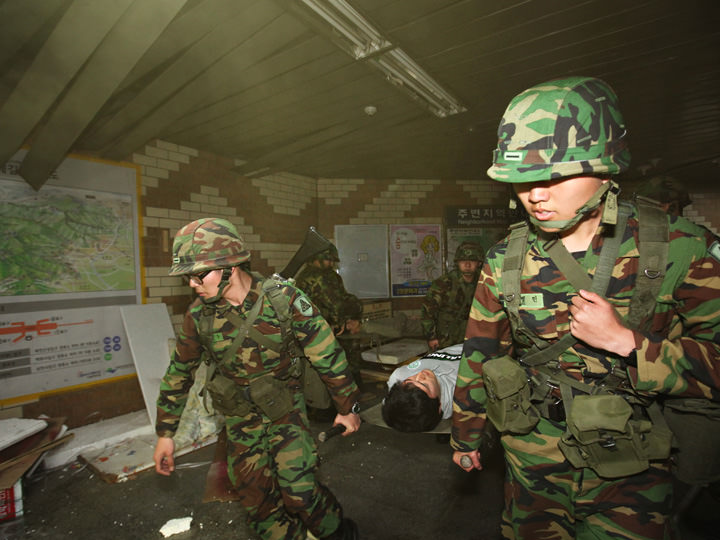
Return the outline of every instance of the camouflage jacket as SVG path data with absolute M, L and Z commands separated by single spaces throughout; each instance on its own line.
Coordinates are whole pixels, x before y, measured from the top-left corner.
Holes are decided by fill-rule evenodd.
M 476 285 L 476 280 L 468 283 L 463 280 L 461 272 L 457 268 L 433 281 L 421 304 L 421 323 L 424 337 L 428 340 L 439 339 L 439 348 L 442 348 L 463 342 L 468 318 Z
M 648 332 L 634 330 L 637 366 L 624 368 L 636 393 L 647 395 L 664 394 L 720 400 L 720 246 L 717 236 L 685 219 L 668 216 L 670 238 L 667 270 Z M 502 299 L 502 268 L 508 237 L 490 250 L 482 271 L 468 322 L 467 335 L 454 396 L 452 447 L 463 452 L 478 449 L 485 416 L 486 395 L 482 379 L 483 360 L 507 354 L 517 358 L 526 352 L 528 345 L 513 335 Z M 539 337 L 551 344 L 570 332 L 569 307 L 574 290 L 549 257 L 531 227 L 521 281 L 521 292 L 542 294 L 542 305 L 520 306 L 522 321 Z M 637 209 L 633 209 L 627 224 L 606 296 L 622 317 L 627 317 L 639 261 Z M 619 357 L 579 342 L 560 355 L 560 367 L 569 375 L 588 384 L 601 384 L 603 375 L 616 366 L 621 369 L 623 365 Z M 597 232 L 587 251 L 579 260 L 590 276 L 594 274 L 603 240 Z
M 363 305 L 357 297 L 346 291 L 342 278 L 335 270 L 321 268 L 308 264 L 303 269 L 295 280 L 296 286 L 306 293 L 320 311 L 330 325 L 336 330 L 343 326 L 347 320 L 358 320 L 362 317 Z
M 353 403 L 359 399 L 359 391 L 350 373 L 344 351 L 335 339 L 332 331 L 317 309 L 300 290 L 286 284 L 282 291 L 290 300 L 292 319 L 291 327 L 310 362 L 317 370 L 330 391 L 339 412 L 348 414 Z M 158 402 L 156 430 L 158 436 L 172 436 L 176 429 L 193 382 L 193 376 L 203 358 L 204 348 L 199 338 L 198 331 L 202 310 L 206 305 L 198 298 L 187 310 L 168 369 L 161 382 Z M 216 367 L 222 374 L 242 385 L 248 384 L 250 380 L 271 372 L 281 378 L 286 377 L 290 366 L 290 355 L 277 353 L 258 344 L 247 336 L 232 360 Z M 234 307 L 223 299 L 214 306 L 213 340 L 217 357 L 221 358 L 238 333 L 237 328 L 222 314 L 233 308 L 241 317 L 251 309 L 261 292 L 262 281 L 254 274 L 251 289 L 242 305 Z M 264 295 L 262 309 L 252 326 L 272 340 L 281 343 L 281 328 L 269 298 Z

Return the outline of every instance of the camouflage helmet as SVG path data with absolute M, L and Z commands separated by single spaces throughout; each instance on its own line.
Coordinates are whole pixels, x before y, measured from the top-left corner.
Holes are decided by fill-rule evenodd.
M 584 77 L 568 77 L 539 84 L 517 95 L 508 106 L 498 128 L 498 145 L 493 156 L 493 164 L 487 171 L 488 176 L 502 182 L 517 183 L 534 182 L 582 174 L 617 174 L 627 169 L 630 162 L 630 153 L 627 147 L 626 132 L 617 97 L 609 85 L 600 79 Z
M 676 203 L 679 211 L 692 202 L 687 191 L 680 181 L 670 176 L 664 175 L 660 175 L 651 178 L 643 183 L 636 192 L 636 194 L 655 200 L 661 203 L 668 204 Z
M 483 261 L 484 257 L 483 249 L 477 242 L 466 242 L 461 243 L 456 249 L 454 260 L 455 263 L 462 260 L 475 261 Z
M 192 222 L 181 228 L 175 236 L 173 247 L 173 259 L 169 274 L 174 275 L 193 274 L 209 270 L 232 267 L 250 260 L 250 252 L 244 249 L 242 237 L 238 233 L 234 225 L 225 219 L 217 218 L 203 218 Z
M 329 247 L 315 255 L 313 258 L 321 261 L 326 260 L 335 262 L 339 262 L 339 256 L 337 248 L 334 244 L 330 243 Z

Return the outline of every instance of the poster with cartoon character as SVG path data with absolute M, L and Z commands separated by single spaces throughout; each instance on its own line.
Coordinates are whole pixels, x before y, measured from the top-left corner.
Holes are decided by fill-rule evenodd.
M 424 296 L 433 280 L 439 277 L 443 273 L 441 224 L 424 224 L 420 225 L 390 225 L 390 266 L 392 297 Z

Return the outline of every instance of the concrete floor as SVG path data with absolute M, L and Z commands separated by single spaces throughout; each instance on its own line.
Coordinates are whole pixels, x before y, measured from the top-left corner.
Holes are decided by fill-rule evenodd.
M 498 455 L 483 472 L 464 473 L 450 461 L 450 447 L 431 434 L 403 434 L 365 423 L 359 432 L 349 437 L 335 437 L 319 445 L 322 479 L 335 493 L 343 505 L 347 515 L 357 522 L 362 540 L 381 540 L 496 539 L 501 508 L 503 465 Z M 181 468 L 168 479 L 146 470 L 125 483 L 109 484 L 77 463 L 52 471 L 25 485 L 25 513 L 22 523 L 25 533 L 16 538 L 139 540 L 164 538 L 159 529 L 170 519 L 192 516 L 192 525 L 189 531 L 172 536 L 172 540 L 203 539 L 254 539 L 245 524 L 243 511 L 234 503 L 219 502 L 201 503 L 208 466 Z M 215 444 L 179 458 L 178 463 L 202 463 L 213 459 Z M 313 429 L 317 434 L 329 426 L 313 422 Z
M 318 445 L 321 479 L 338 497 L 347 515 L 357 522 L 362 540 L 494 540 L 499 538 L 499 524 L 502 505 L 504 462 L 499 450 L 487 456 L 484 470 L 465 473 L 452 463 L 450 446 L 432 434 L 403 434 L 365 422 L 358 433 L 348 437 L 338 436 Z M 174 518 L 192 517 L 191 530 L 169 537 L 173 540 L 257 539 L 246 526 L 243 512 L 236 502 L 203 502 L 207 472 L 215 453 L 215 444 L 178 458 L 179 469 L 169 479 L 148 470 L 123 483 L 107 483 L 91 470 L 77 462 L 51 471 L 39 471 L 24 482 L 24 516 L 10 525 L 0 526 L 0 540 L 41 539 L 152 540 L 165 538 L 159 531 L 165 523 Z M 682 540 L 720 540 L 720 486 L 713 492 L 705 491 L 694 501 L 683 523 Z M 315 435 L 330 427 L 328 422 L 310 421 Z M 371 393 L 377 399 L 376 385 Z

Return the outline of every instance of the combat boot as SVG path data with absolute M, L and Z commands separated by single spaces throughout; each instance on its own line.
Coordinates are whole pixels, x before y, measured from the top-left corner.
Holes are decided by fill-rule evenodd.
M 348 518 L 343 518 L 337 530 L 328 536 L 324 537 L 324 539 L 331 540 L 359 540 L 359 535 L 357 526 L 354 521 Z

